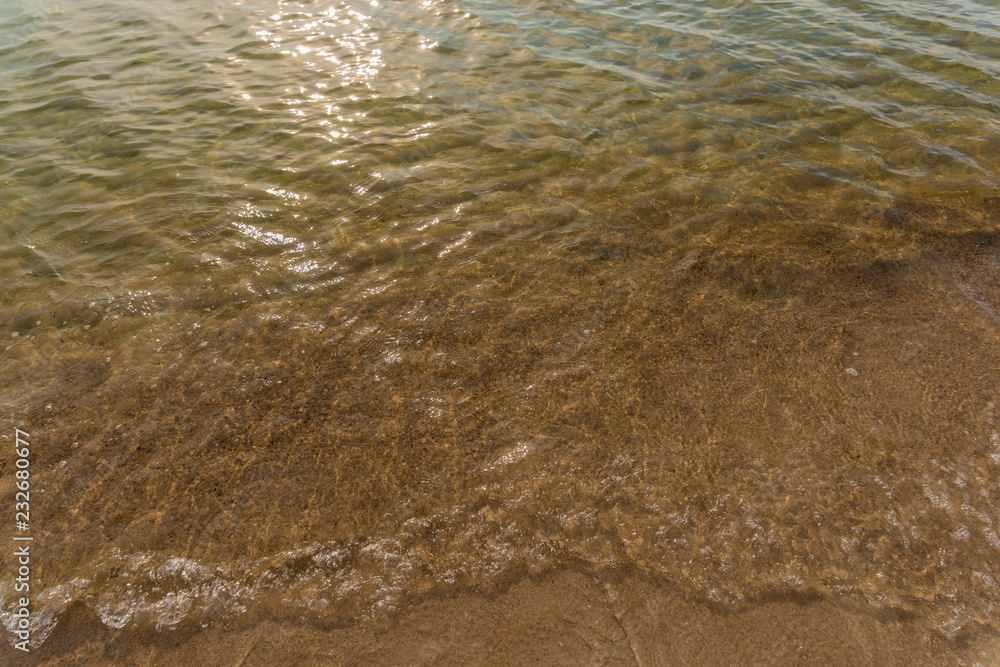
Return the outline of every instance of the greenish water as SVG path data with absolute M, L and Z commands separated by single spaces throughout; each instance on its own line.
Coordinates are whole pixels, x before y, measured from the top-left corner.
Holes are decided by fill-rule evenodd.
M 337 618 L 383 613 L 427 592 L 465 586 L 488 591 L 529 573 L 565 566 L 600 572 L 636 567 L 699 599 L 730 607 L 786 595 L 832 596 L 866 609 L 901 610 L 954 642 L 997 627 L 1000 316 L 1000 4 L 994 1 L 575 2 L 324 2 L 160 0 L 77 4 L 18 0 L 0 6 L 0 333 L 0 410 L 41 443 L 33 468 L 40 582 L 36 638 L 45 639 L 69 600 L 84 600 L 110 627 L 150 624 L 163 629 L 271 612 Z M 13 493 L 13 458 L 5 457 L 0 491 Z M 14 594 L 7 578 L 0 583 L 5 609 Z

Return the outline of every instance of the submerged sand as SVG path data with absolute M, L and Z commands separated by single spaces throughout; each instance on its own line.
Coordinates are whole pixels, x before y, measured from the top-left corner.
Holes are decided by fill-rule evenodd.
M 1000 620 L 1000 94 L 995 1 L 822 3 L 628 2 L 235 2 L 106 0 L 75 12 L 56 1 L 0 10 L 0 124 L 4 129 L 0 196 L 0 498 L 14 498 L 13 429 L 31 433 L 33 661 L 93 664 L 406 662 L 989 664 Z M 0 647 L 15 628 L 11 505 L 0 524 Z
M 75 607 L 42 649 L 35 651 L 25 665 L 168 665 L 241 666 L 284 664 L 307 665 L 583 665 L 946 665 L 1000 665 L 1000 637 L 992 633 L 950 642 L 897 613 L 874 614 L 811 596 L 769 600 L 740 611 L 721 611 L 683 598 L 641 576 L 628 575 L 599 579 L 569 570 L 521 581 L 491 596 L 464 592 L 428 597 L 391 619 L 330 626 L 305 622 L 263 620 L 250 624 L 162 633 L 109 630 L 81 604 Z M 5 658 L 13 658 L 11 649 L 3 647 Z
M 984 661 L 996 624 L 995 478 L 1000 459 L 1000 300 L 998 210 L 987 202 L 831 211 L 744 202 L 700 225 L 692 214 L 678 231 L 658 210 L 602 223 L 602 234 L 563 247 L 557 239 L 532 258 L 505 254 L 438 274 L 412 270 L 425 287 L 305 298 L 295 312 L 241 313 L 238 308 L 169 335 L 104 315 L 90 331 L 40 327 L 33 350 L 60 336 L 76 361 L 35 356 L 7 367 L 23 382 L 19 403 L 7 396 L 8 415 L 37 439 L 36 504 L 37 639 L 50 635 L 32 659 L 180 664 L 212 654 L 219 665 L 287 658 L 315 662 L 549 661 L 726 662 L 939 663 L 942 658 Z

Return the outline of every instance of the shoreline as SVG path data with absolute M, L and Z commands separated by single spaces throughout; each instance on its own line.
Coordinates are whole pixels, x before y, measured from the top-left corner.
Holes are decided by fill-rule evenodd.
M 676 595 L 735 602 L 803 590 L 895 605 L 925 616 L 894 640 L 872 623 L 822 606 L 805 631 L 794 624 L 799 607 L 749 606 L 724 622 L 677 597 L 666 599 L 653 619 L 701 619 L 689 635 L 692 648 L 723 638 L 718 656 L 698 657 L 660 638 L 628 645 L 628 655 L 687 655 L 684 661 L 795 661 L 765 642 L 745 655 L 757 625 L 776 637 L 802 637 L 802 651 L 836 661 L 902 664 L 957 647 L 917 636 L 922 632 L 957 635 L 994 622 L 996 536 L 992 521 L 995 466 L 1000 464 L 997 403 L 996 253 L 1000 236 L 961 216 L 947 231 L 927 232 L 873 226 L 855 239 L 818 223 L 800 237 L 778 232 L 793 223 L 747 226 L 729 219 L 687 259 L 651 252 L 614 263 L 579 254 L 558 260 L 581 269 L 511 286 L 477 267 L 432 294 L 387 293 L 325 316 L 322 299 L 294 320 L 259 320 L 253 314 L 174 341 L 166 356 L 193 360 L 142 378 L 117 372 L 142 356 L 144 341 L 128 342 L 97 375 L 84 365 L 46 396 L 54 410 L 25 408 L 19 421 L 47 434 L 36 461 L 39 515 L 48 517 L 36 578 L 57 584 L 48 597 L 61 610 L 65 584 L 86 582 L 71 595 L 123 623 L 207 623 L 205 632 L 110 631 L 78 606 L 56 628 L 65 649 L 44 648 L 37 660 L 99 664 L 103 655 L 149 651 L 154 664 L 186 664 L 162 646 L 215 647 L 219 664 L 239 664 L 234 631 L 213 630 L 221 606 L 253 613 L 232 620 L 247 632 L 304 646 L 352 646 L 354 661 L 392 662 L 391 651 L 423 639 L 472 658 L 488 639 L 501 651 L 491 662 L 518 662 L 507 643 L 569 637 L 578 623 L 550 627 L 550 616 L 570 610 L 569 620 L 605 608 L 599 627 L 622 626 L 602 587 L 570 586 L 555 573 L 526 599 L 509 596 L 523 574 L 584 564 L 635 569 L 679 584 Z M 252 620 L 274 608 L 309 607 L 350 619 L 400 598 L 411 604 L 376 641 L 371 623 L 310 633 Z M 511 623 L 484 623 L 460 642 L 442 630 L 456 617 L 512 619 Z M 508 590 L 493 597 L 421 592 L 458 581 Z M 827 251 L 826 232 L 845 242 L 836 252 Z M 839 631 L 824 629 L 828 618 L 841 618 Z M 509 630 L 524 617 L 539 623 Z M 598 655 L 586 642 L 580 656 Z
M 865 611 L 836 599 L 802 596 L 750 604 L 736 610 L 722 610 L 678 597 L 667 587 L 635 573 L 600 578 L 564 568 L 544 575 L 524 578 L 497 594 L 462 592 L 426 596 L 387 618 L 333 625 L 265 619 L 169 631 L 109 629 L 83 603 L 75 602 L 45 643 L 19 663 L 39 665 L 268 665 L 279 659 L 296 665 L 489 664 L 585 664 L 646 665 L 717 664 L 824 664 L 835 665 L 1000 664 L 1000 635 L 984 632 L 963 635 L 952 641 L 921 624 L 919 616 Z M 2 659 L 10 660 L 15 650 L 5 644 Z
M 0 313 L 1 495 L 9 500 L 0 540 L 0 665 L 536 664 L 709 665 L 1000 665 L 1000 102 L 999 1 L 821 4 L 419 2 L 328 4 L 170 0 L 152 7 L 112 0 L 71 12 L 54 2 L 0 11 L 0 52 L 7 92 L 0 100 L 7 167 L 0 181 L 4 298 Z M 16 651 L 21 633 L 37 652 Z

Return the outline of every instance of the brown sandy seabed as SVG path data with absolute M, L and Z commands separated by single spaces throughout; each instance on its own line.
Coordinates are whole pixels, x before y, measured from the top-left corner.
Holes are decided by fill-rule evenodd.
M 636 576 L 611 577 L 600 580 L 571 570 L 522 580 L 499 594 L 485 595 L 466 592 L 426 597 L 392 620 L 364 621 L 339 626 L 269 619 L 227 628 L 191 629 L 168 632 L 110 630 L 79 602 L 68 611 L 61 627 L 43 647 L 26 656 L 15 656 L 9 647 L 4 647 L 5 658 L 20 664 L 57 665 L 271 665 L 277 663 L 304 665 L 502 664 L 603 665 L 771 664 L 790 665 L 883 665 L 998 664 L 1000 641 L 994 636 L 956 643 L 923 633 L 916 624 L 889 614 L 874 617 L 816 597 L 764 601 L 738 612 L 723 612 L 677 597 L 662 586 Z
M 1000 215 L 995 197 L 876 205 L 849 202 L 817 215 L 815 202 L 756 200 L 674 219 L 658 203 L 568 232 L 555 220 L 520 257 L 486 247 L 476 258 L 430 276 L 417 288 L 364 292 L 364 276 L 382 261 L 377 252 L 355 257 L 356 288 L 292 311 L 189 299 L 190 322 L 212 307 L 213 320 L 156 341 L 143 318 L 76 313 L 90 328 L 46 322 L 26 344 L 36 312 L 9 318 L 20 345 L 62 350 L 54 362 L 17 348 L 4 359 L 6 422 L 32 432 L 36 550 L 33 575 L 48 586 L 74 580 L 44 601 L 58 625 L 30 660 L 46 664 L 266 664 L 279 657 L 297 663 L 783 663 L 997 664 L 997 655 L 996 420 L 1000 411 Z M 2 496 L 12 496 L 12 458 L 2 458 Z M 230 598 L 213 606 L 205 596 L 221 580 Z

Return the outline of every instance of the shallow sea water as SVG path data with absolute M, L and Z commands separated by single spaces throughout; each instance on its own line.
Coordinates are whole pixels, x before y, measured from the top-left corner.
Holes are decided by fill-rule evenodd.
M 72 3 L 16 0 L 0 7 L 0 367 L 3 422 L 32 433 L 37 643 L 45 640 L 71 601 L 84 602 L 110 627 L 179 628 L 265 615 L 338 621 L 390 613 L 426 593 L 464 589 L 492 592 L 528 574 L 569 567 L 597 574 L 637 569 L 685 596 L 730 608 L 791 596 L 822 597 L 911 618 L 952 642 L 1000 629 L 1000 488 L 1000 4 L 994 1 L 574 2 L 184 0 Z M 13 629 L 10 555 L 0 553 L 0 622 Z M 13 497 L 13 457 L 0 459 L 0 495 Z

